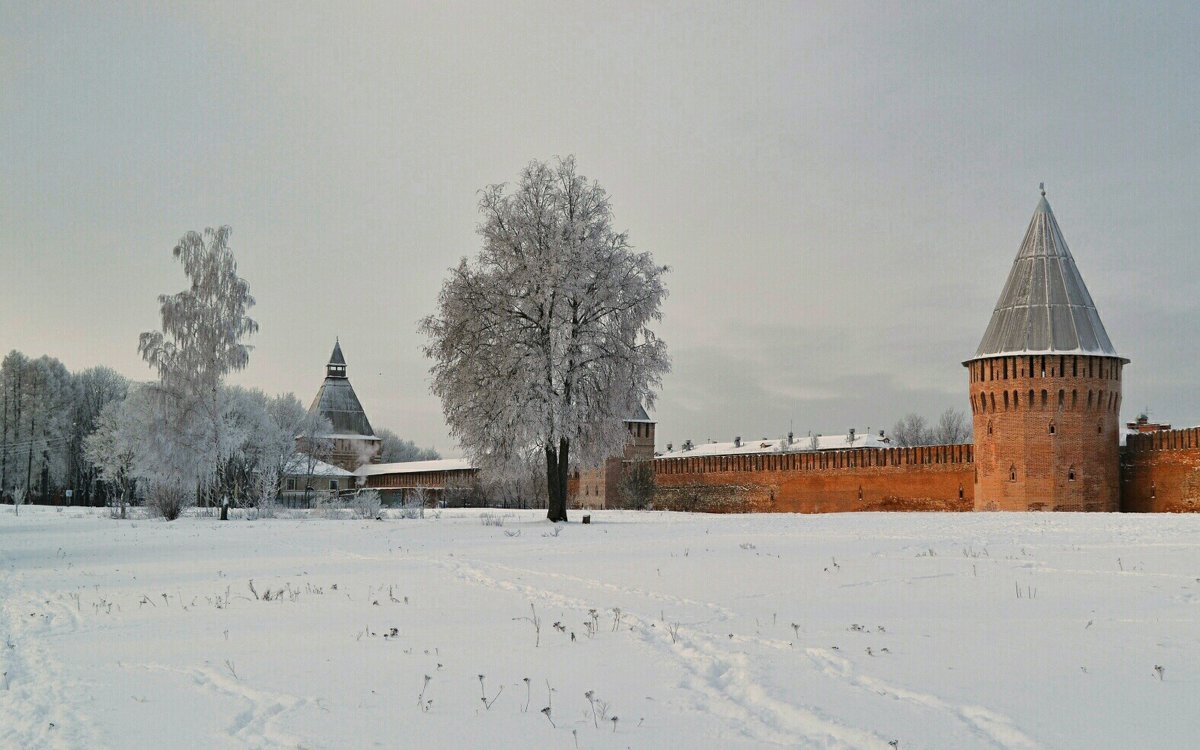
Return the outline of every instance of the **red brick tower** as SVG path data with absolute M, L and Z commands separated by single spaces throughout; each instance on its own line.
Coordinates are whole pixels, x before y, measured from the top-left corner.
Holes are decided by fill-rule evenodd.
M 968 368 L 975 444 L 975 510 L 1026 510 L 1117 511 L 1119 507 L 1118 417 L 1121 399 L 1121 371 L 1128 361 L 1115 352 L 1043 191 L 987 330 L 975 355 L 962 364 Z

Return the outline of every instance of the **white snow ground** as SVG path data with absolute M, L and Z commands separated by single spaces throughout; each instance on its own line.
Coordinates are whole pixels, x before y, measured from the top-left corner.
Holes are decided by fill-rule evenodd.
M 0 748 L 757 748 L 764 747 L 897 748 L 1191 748 L 1200 738 L 1200 516 L 1072 514 L 872 514 L 723 516 L 616 512 L 593 513 L 594 524 L 552 528 L 539 512 L 496 512 L 504 525 L 483 525 L 480 511 L 443 512 L 440 518 L 375 522 L 318 519 L 118 521 L 85 510 L 2 506 L 0 515 Z M 531 620 L 531 603 L 541 624 L 540 646 Z

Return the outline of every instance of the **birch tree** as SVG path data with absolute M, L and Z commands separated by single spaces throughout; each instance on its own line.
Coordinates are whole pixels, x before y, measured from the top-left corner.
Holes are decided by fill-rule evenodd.
M 480 199 L 482 249 L 473 262 L 463 259 L 442 286 L 436 313 L 424 319 L 419 327 L 429 340 L 424 352 L 432 359 L 432 391 L 440 398 L 449 429 L 480 468 L 494 471 L 533 451 L 543 455 L 550 521 L 566 521 L 567 481 L 572 460 L 589 467 L 620 451 L 628 437 L 623 422 L 641 404 L 651 406 L 669 363 L 666 347 L 650 327 L 661 318 L 660 306 L 667 293 L 662 278 L 667 269 L 654 263 L 649 253 L 635 251 L 625 233 L 613 230 L 609 197 L 601 186 L 577 173 L 573 157 L 552 163 L 530 162 L 514 188 L 496 184 L 483 190 Z
M 251 347 L 242 340 L 258 330 L 258 324 L 247 315 L 254 303 L 247 282 L 238 276 L 236 260 L 229 246 L 230 226 L 186 233 L 172 253 L 181 262 L 191 285 L 183 292 L 159 297 L 162 320 L 161 330 L 141 333 L 138 351 L 159 376 L 154 392 L 159 408 L 154 445 L 159 468 L 154 489 L 155 496 L 169 501 L 173 495 L 183 498 L 198 486 L 207 502 L 213 500 L 214 478 L 219 462 L 231 449 L 232 438 L 223 429 L 222 381 L 229 372 L 243 369 L 248 363 Z

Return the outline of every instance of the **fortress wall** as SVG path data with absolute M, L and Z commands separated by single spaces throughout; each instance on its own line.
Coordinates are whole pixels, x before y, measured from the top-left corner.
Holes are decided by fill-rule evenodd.
M 974 467 L 972 445 L 945 445 L 913 448 L 859 449 L 840 451 L 655 459 L 656 509 L 709 512 L 799 512 L 808 513 L 866 511 L 970 511 L 973 507 Z
M 1120 465 L 1121 475 L 1121 510 L 1128 512 L 1200 512 L 1200 427 L 1129 435 L 1126 440 L 1128 445 L 1121 451 Z

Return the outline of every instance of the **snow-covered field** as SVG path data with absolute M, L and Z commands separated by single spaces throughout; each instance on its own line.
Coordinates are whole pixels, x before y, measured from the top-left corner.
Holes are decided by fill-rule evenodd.
M 765 747 L 934 748 L 1192 748 L 1200 739 L 1200 515 L 882 514 L 717 516 L 616 512 L 594 513 L 594 524 L 554 528 L 537 512 L 496 511 L 486 526 L 479 511 L 450 512 L 422 520 L 344 521 L 304 518 L 221 522 L 207 518 L 117 521 L 85 510 L 0 506 L 0 748 L 752 748 Z

